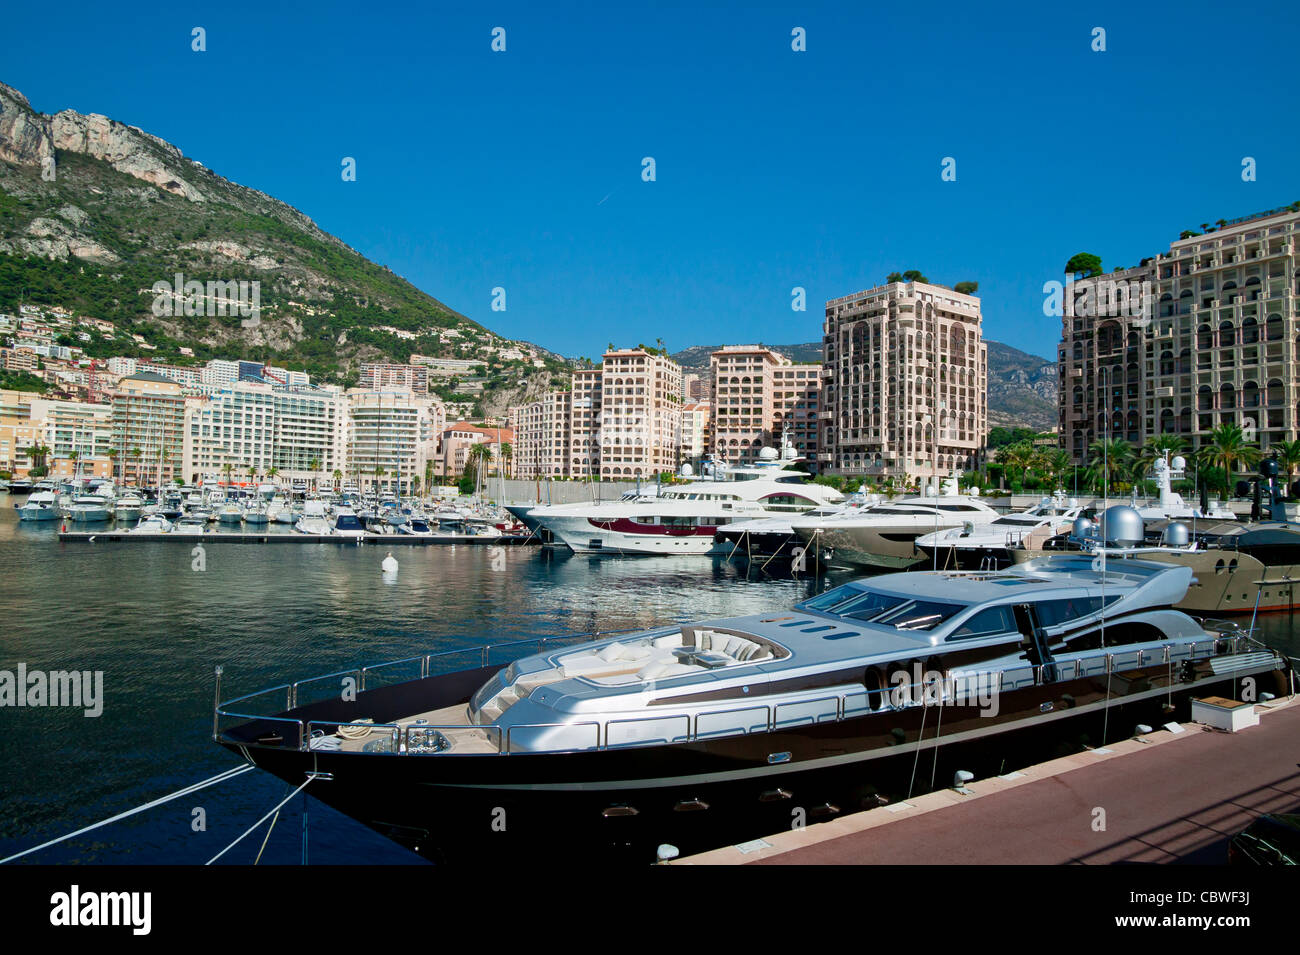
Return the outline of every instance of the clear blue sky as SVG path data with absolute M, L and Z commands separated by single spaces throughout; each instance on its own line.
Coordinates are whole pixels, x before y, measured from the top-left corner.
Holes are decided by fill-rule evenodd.
M 939 282 L 979 281 L 987 336 L 1053 358 L 1060 326 L 1042 314 L 1042 288 L 1077 250 L 1097 252 L 1108 269 L 1166 249 L 1179 230 L 1300 200 L 1300 126 L 1295 105 L 1298 4 L 906 4 L 579 4 L 364 4 L 74 4 L 8 6 L 1 80 L 23 91 L 39 111 L 99 112 L 159 135 L 220 174 L 294 204 L 351 245 L 492 330 L 574 355 L 662 337 L 670 348 L 729 342 L 791 343 L 819 339 L 823 301 L 876 284 L 890 271 L 917 268 Z M 193 26 L 207 29 L 207 53 L 189 49 Z M 807 288 L 808 311 L 791 311 L 790 289 Z M 941 159 L 957 159 L 957 182 L 940 181 Z M 1258 181 L 1241 181 L 1243 156 L 1258 160 Z M 344 156 L 357 158 L 357 182 L 340 179 Z M 507 52 L 491 52 L 491 30 L 506 28 Z M 791 51 L 792 28 L 807 29 L 807 52 Z M 656 158 L 657 182 L 641 181 L 643 156 Z M 489 309 L 494 286 L 507 289 L 506 312 Z M 1095 26 L 1106 28 L 1107 52 L 1089 49 Z

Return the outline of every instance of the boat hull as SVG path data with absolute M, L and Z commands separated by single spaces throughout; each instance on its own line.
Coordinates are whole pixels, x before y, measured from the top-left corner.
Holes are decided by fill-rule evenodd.
M 982 777 L 1132 735 L 1136 725 L 1189 719 L 1191 696 L 1238 695 L 1245 675 L 1254 677 L 1261 691 L 1288 693 L 1291 674 L 1271 663 L 1224 674 L 1200 660 L 1196 666 L 1161 664 L 1121 673 L 1037 684 L 1002 694 L 995 714 L 974 706 L 882 706 L 867 715 L 747 734 L 656 745 L 554 753 L 414 754 L 343 753 L 252 744 L 262 732 L 284 732 L 285 723 L 249 723 L 222 736 L 222 745 L 297 787 L 308 773 L 323 774 L 311 783 L 310 794 L 418 853 L 438 860 L 470 862 L 505 844 L 642 863 L 653 860 L 655 846 L 667 841 L 686 853 L 734 843 L 790 828 L 793 821 L 857 810 L 950 784 L 957 769 Z M 353 719 L 362 711 L 382 722 L 401 709 L 401 693 L 432 701 L 465 698 L 495 667 L 421 680 L 360 694 L 354 705 L 328 701 L 291 713 L 309 719 Z

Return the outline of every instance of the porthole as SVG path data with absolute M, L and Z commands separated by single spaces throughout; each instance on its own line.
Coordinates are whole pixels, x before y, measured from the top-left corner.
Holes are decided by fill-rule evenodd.
M 1224 561 L 1221 559 L 1216 562 L 1215 569 L 1215 574 L 1220 574 L 1224 572 L 1225 566 Z
M 1235 573 L 1238 567 L 1238 563 L 1237 559 L 1232 559 L 1228 565 L 1228 573 Z

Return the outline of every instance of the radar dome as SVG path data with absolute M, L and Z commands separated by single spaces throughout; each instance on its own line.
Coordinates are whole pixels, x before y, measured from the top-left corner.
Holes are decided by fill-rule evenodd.
M 1181 471 L 1185 469 L 1186 465 L 1185 459 L 1181 456 L 1175 456 L 1170 463 L 1172 469 Z
M 776 460 L 778 456 L 778 452 L 775 448 L 769 447 L 763 447 L 759 453 L 759 459 L 765 461 L 771 461 Z
M 1165 546 L 1174 547 L 1186 547 L 1190 540 L 1190 534 L 1188 526 L 1181 522 L 1171 522 L 1164 530 L 1162 536 L 1162 542 Z
M 686 463 L 681 466 L 680 474 L 685 477 L 689 477 L 694 475 L 694 468 L 688 463 Z
M 1131 546 L 1142 543 L 1144 539 L 1144 525 L 1140 515 L 1136 509 L 1128 505 L 1113 505 L 1101 515 L 1100 528 L 1102 540 L 1111 545 L 1124 546 Z
M 1084 516 L 1080 516 L 1073 521 L 1072 526 L 1071 535 L 1074 539 L 1081 540 L 1088 539 L 1092 534 L 1094 527 L 1093 521 L 1089 518 Z

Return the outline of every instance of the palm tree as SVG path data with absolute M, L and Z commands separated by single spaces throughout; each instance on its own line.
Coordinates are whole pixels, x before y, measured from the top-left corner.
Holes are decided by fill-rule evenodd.
M 110 448 L 107 452 L 107 456 L 110 461 L 112 476 L 115 482 L 117 481 L 119 476 L 117 463 L 119 455 L 118 450 Z
M 379 479 L 385 476 L 385 471 L 382 466 L 376 466 L 373 472 L 375 479 L 375 485 L 374 490 L 377 492 L 379 488 Z
M 335 468 L 332 475 L 336 489 L 337 490 L 343 477 L 343 473 L 339 468 Z
M 490 446 L 480 442 L 472 445 L 468 452 L 468 460 L 474 465 L 475 475 L 475 493 L 478 494 L 479 476 L 484 473 L 485 467 L 490 464 L 493 458 L 493 453 Z
M 500 446 L 500 455 L 502 459 L 506 475 L 511 477 L 511 468 L 513 457 L 513 447 L 511 443 L 507 442 L 503 442 Z
M 1163 459 L 1167 451 L 1171 457 L 1186 449 L 1186 441 L 1182 436 L 1167 432 L 1151 436 L 1137 453 L 1138 459 L 1148 468 L 1152 466 L 1156 460 Z
M 1109 494 L 1109 488 L 1114 479 L 1124 474 L 1129 467 L 1134 453 L 1132 446 L 1122 439 L 1113 438 L 1094 441 L 1089 448 L 1089 469 L 1095 484 L 1100 485 L 1104 496 Z
M 1263 454 L 1258 447 L 1246 443 L 1242 428 L 1235 424 L 1226 422 L 1211 430 L 1209 442 L 1200 449 L 1197 456 L 1201 462 L 1214 467 L 1221 467 L 1225 474 L 1225 493 L 1231 487 L 1233 472 L 1238 465 L 1252 466 L 1258 463 Z
M 228 487 L 231 482 L 231 474 L 234 466 L 229 462 L 223 463 L 222 469 L 225 475 L 225 482 Z
M 1005 473 L 1010 477 L 1013 472 L 1018 471 L 1021 484 L 1023 482 L 1026 472 L 1033 464 L 1035 459 L 1035 454 L 1032 444 L 1027 441 L 1021 441 L 1007 446 L 999 450 L 997 454 L 998 462 L 1003 465 Z
M 1049 478 L 1054 488 L 1060 485 L 1065 475 L 1070 469 L 1072 465 L 1071 455 L 1066 450 L 1059 448 L 1051 448 L 1040 452 L 1036 466 L 1040 468 Z
M 313 490 L 317 490 L 317 478 L 315 472 L 317 472 L 320 466 L 320 461 L 318 457 L 312 457 L 309 462 L 310 470 L 313 472 L 312 483 Z
M 1300 439 L 1293 441 L 1285 441 L 1274 444 L 1272 448 L 1277 457 L 1279 467 L 1285 475 L 1288 486 L 1296 470 L 1300 465 Z

